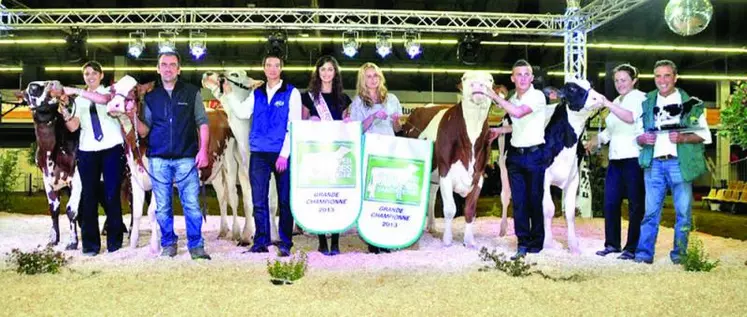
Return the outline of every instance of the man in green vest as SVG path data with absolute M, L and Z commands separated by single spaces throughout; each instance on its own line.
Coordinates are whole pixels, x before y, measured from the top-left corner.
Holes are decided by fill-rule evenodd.
M 683 90 L 675 87 L 677 79 L 677 66 L 670 60 L 659 60 L 654 67 L 655 82 L 657 89 L 647 94 L 646 99 L 643 103 L 643 114 L 637 123 L 641 133 L 636 139 L 641 148 L 639 163 L 644 170 L 645 190 L 645 213 L 641 228 L 641 234 L 635 257 L 635 262 L 652 263 L 661 215 L 662 204 L 668 189 L 672 191 L 676 217 L 675 222 L 674 247 L 670 254 L 670 258 L 674 264 L 680 264 L 681 256 L 687 251 L 688 235 L 691 225 L 692 182 L 706 171 L 704 155 L 704 144 L 711 144 L 711 134 L 707 127 L 703 103 L 696 99 L 691 107 L 683 107 L 678 126 L 685 128 L 687 132 L 670 131 L 662 134 L 656 123 L 667 110 L 666 105 L 682 105 L 690 101 L 689 95 Z

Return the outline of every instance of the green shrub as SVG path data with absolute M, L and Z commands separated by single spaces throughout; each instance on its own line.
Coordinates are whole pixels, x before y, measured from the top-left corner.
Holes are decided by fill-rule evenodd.
M 20 176 L 20 172 L 18 170 L 18 150 L 11 150 L 0 154 L 0 211 L 11 209 L 11 193 Z
M 485 262 L 492 262 L 491 265 L 487 265 L 480 269 L 480 271 L 498 270 L 503 272 L 512 277 L 524 277 L 532 274 L 531 270 L 532 266 L 537 265 L 534 263 L 526 263 L 524 257 L 519 257 L 514 260 L 506 259 L 506 255 L 502 253 L 498 254 L 496 250 L 490 251 L 485 247 L 480 249 L 479 254 L 480 259 Z
M 731 144 L 739 145 L 743 149 L 747 148 L 747 82 L 737 82 L 732 93 L 726 102 L 726 107 L 720 113 L 721 127 L 717 134 L 724 136 L 730 137 Z
M 41 250 L 39 246 L 37 249 L 30 252 L 24 252 L 18 249 L 12 249 L 8 256 L 7 262 L 10 266 L 15 268 L 15 271 L 19 274 L 26 274 L 30 275 L 46 273 L 50 273 L 54 274 L 59 273 L 61 269 L 69 263 L 72 257 L 66 257 L 64 253 L 58 251 L 54 251 L 50 245 Z
M 295 281 L 303 277 L 307 269 L 307 256 L 305 252 L 300 252 L 300 254 L 293 256 L 289 261 L 282 261 L 277 259 L 271 262 L 269 259 L 267 262 L 267 268 L 268 272 L 273 279 L 289 282 Z
M 694 236 L 690 235 L 689 240 L 689 244 L 686 253 L 682 247 L 680 262 L 685 271 L 696 272 L 709 272 L 717 267 L 721 261 L 718 260 L 714 261 L 710 261 L 709 257 L 705 250 L 703 243 L 700 239 Z

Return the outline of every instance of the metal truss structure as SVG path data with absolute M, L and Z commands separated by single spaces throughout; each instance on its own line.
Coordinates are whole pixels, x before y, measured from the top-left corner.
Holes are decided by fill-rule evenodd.
M 3 9 L 0 18 L 0 27 L 16 31 L 65 29 L 74 28 L 93 30 L 196 29 L 253 29 L 258 30 L 275 29 L 298 30 L 356 31 L 405 31 L 427 33 L 460 33 L 517 34 L 545 36 L 562 36 L 564 15 L 467 12 L 376 10 L 270 8 L 136 8 L 134 9 Z
M 583 28 L 588 32 L 592 31 L 601 26 L 630 11 L 652 0 L 596 0 L 581 8 L 578 15 L 586 17 L 585 23 L 577 27 L 577 29 Z

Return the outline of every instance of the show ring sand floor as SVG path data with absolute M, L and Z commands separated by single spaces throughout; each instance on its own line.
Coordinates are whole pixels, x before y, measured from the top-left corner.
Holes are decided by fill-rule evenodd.
M 639 264 L 594 255 L 603 245 L 603 219 L 576 219 L 583 254 L 573 255 L 564 249 L 550 249 L 526 259 L 551 276 L 564 277 L 579 274 L 582 281 L 558 282 L 535 276 L 523 278 L 510 277 L 501 272 L 477 272 L 484 264 L 478 258 L 478 250 L 462 247 L 463 217 L 455 220 L 455 244 L 445 248 L 440 241 L 443 222 L 438 218 L 435 236 L 425 234 L 409 249 L 381 255 L 367 254 L 365 245 L 352 230 L 341 237 L 342 255 L 328 257 L 316 252 L 317 238 L 311 235 L 294 236 L 295 249 L 308 252 L 310 266 L 305 277 L 292 286 L 272 286 L 265 265 L 275 255 L 242 253 L 247 248 L 238 247 L 231 241 L 217 239 L 219 217 L 209 216 L 203 232 L 212 261 L 192 261 L 186 249 L 183 217 L 177 216 L 175 222 L 180 248 L 177 258 L 160 258 L 148 249 L 149 221 L 143 217 L 139 249 L 126 247 L 112 254 L 105 253 L 92 258 L 82 256 L 80 251 L 67 251 L 73 258 L 70 269 L 56 275 L 23 276 L 11 271 L 4 260 L 0 265 L 0 316 L 42 315 L 127 316 L 153 315 L 332 316 L 718 316 L 747 316 L 747 242 L 695 233 L 703 242 L 710 256 L 721 261 L 720 267 L 709 273 L 689 273 L 670 263 L 668 256 L 672 246 L 673 231 L 669 228 L 660 228 L 654 265 Z M 0 213 L 0 253 L 5 259 L 12 248 L 30 250 L 46 243 L 51 223 L 50 217 Z M 477 244 L 509 254 L 514 254 L 516 241 L 510 223 L 507 237 L 498 237 L 499 218 L 479 217 L 475 227 Z M 565 220 L 556 217 L 553 228 L 556 239 L 565 246 Z M 61 218 L 63 244 L 67 233 L 67 219 Z

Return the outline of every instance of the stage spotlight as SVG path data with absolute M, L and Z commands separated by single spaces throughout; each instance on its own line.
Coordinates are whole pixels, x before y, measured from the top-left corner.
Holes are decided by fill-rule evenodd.
M 343 35 L 343 54 L 351 58 L 355 56 L 358 52 L 359 44 L 357 40 L 358 36 L 358 32 L 344 32 Z
M 404 46 L 407 53 L 412 60 L 422 53 L 422 48 L 420 42 L 419 43 L 420 36 L 419 34 L 411 33 L 404 33 Z
M 159 43 L 158 41 L 159 53 L 176 52 L 176 39 L 177 33 L 172 31 L 164 31 L 158 33 Z
M 79 29 L 75 28 L 66 36 L 66 44 L 67 42 L 66 52 L 67 60 L 73 63 L 77 63 L 82 61 L 86 55 L 86 50 L 85 46 L 86 42 L 86 34 Z
M 284 60 L 288 59 L 287 58 L 287 35 L 281 31 L 275 32 L 268 36 L 268 40 L 267 44 L 266 53 L 275 55 L 279 57 Z
M 145 33 L 141 31 L 130 32 L 129 36 L 130 40 L 128 46 L 128 54 L 134 58 L 139 58 L 145 49 L 145 45 L 144 41 Z
M 392 50 L 392 45 L 390 41 L 389 40 L 390 34 L 380 33 L 376 36 L 377 40 L 376 45 L 376 50 L 379 55 L 383 58 L 384 58 L 390 54 Z
M 190 40 L 189 44 L 190 52 L 194 59 L 197 60 L 201 59 L 205 55 L 207 51 L 206 46 L 206 42 L 207 34 L 199 31 L 190 31 Z
M 476 65 L 480 49 L 480 40 L 472 34 L 466 34 L 463 38 L 458 45 L 457 54 L 458 59 L 465 65 Z

